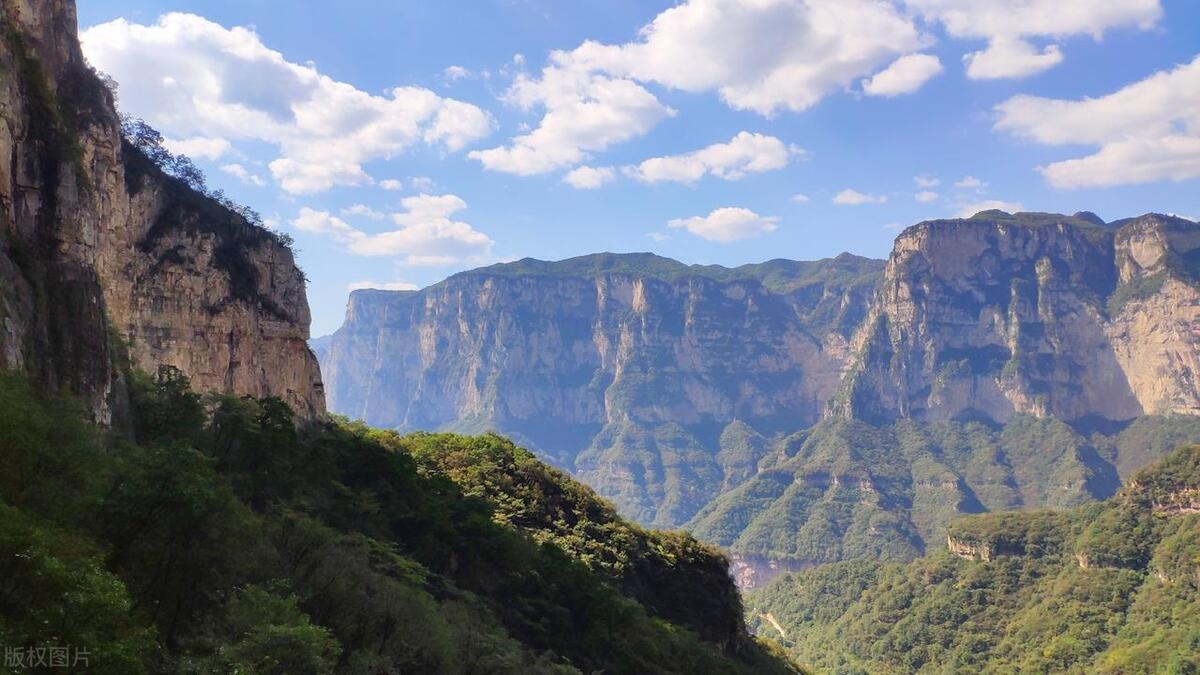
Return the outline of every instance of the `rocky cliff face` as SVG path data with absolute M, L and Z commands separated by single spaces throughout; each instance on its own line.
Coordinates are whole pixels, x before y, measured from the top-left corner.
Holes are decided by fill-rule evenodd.
M 404 429 L 498 430 L 513 436 L 580 476 L 643 521 L 674 525 L 689 518 L 723 482 L 736 483 L 753 473 L 757 434 L 812 424 L 839 384 L 848 356 L 846 336 L 861 318 L 880 263 L 851 256 L 815 263 L 776 262 L 750 268 L 694 268 L 650 255 L 594 256 L 556 263 L 525 261 L 460 274 L 421 292 L 358 291 L 352 295 L 345 324 L 322 349 L 332 408 L 378 425 Z
M 1128 442 L 1120 450 L 1079 440 L 1096 430 L 1113 437 L 1132 418 L 1197 413 L 1200 225 L 1156 214 L 1110 224 L 1092 216 L 987 212 L 970 219 L 925 222 L 906 230 L 886 264 L 846 256 L 817 264 L 780 261 L 739 269 L 688 267 L 655 256 L 592 256 L 558 263 L 522 261 L 461 274 L 420 292 L 360 291 L 352 296 L 346 324 L 321 346 L 334 409 L 378 425 L 403 429 L 493 429 L 512 435 L 590 483 L 630 515 L 659 525 L 687 524 L 768 574 L 773 568 L 871 552 L 896 560 L 943 538 L 942 528 L 955 513 L 1076 503 L 1111 495 L 1120 479 L 1170 448 L 1154 443 Z M 818 445 L 788 438 L 825 416 L 873 423 Z M 899 437 L 930 435 L 928 455 L 903 456 L 895 450 Z M 961 443 L 944 438 L 947 428 L 924 425 L 981 423 Z M 1067 421 L 1052 435 L 1027 433 L 1031 419 Z M 890 428 L 896 420 L 919 424 L 899 435 Z M 1162 422 L 1183 433 L 1187 423 Z
M 871 421 L 907 418 L 932 421 L 978 419 L 1003 422 L 1020 413 L 1078 421 L 1119 421 L 1145 414 L 1195 413 L 1200 399 L 1197 377 L 1198 292 L 1195 251 L 1200 247 L 1200 227 L 1173 217 L 1150 215 L 1108 226 L 1088 214 L 1067 216 L 986 212 L 966 220 L 925 222 L 906 230 L 897 240 L 867 320 L 853 339 L 857 361 L 841 398 L 830 407 L 834 412 Z
M 78 45 L 73 1 L 3 0 L 0 53 L 0 259 L 0 367 L 27 369 L 47 386 L 73 391 L 87 403 L 99 421 L 109 423 L 120 417 L 124 390 L 119 362 L 126 354 L 136 366 L 153 372 L 160 366 L 175 366 L 189 376 L 197 389 L 283 397 L 303 416 L 319 415 L 324 409 L 319 370 L 307 344 L 309 317 L 303 278 L 286 246 L 270 235 L 162 173 L 122 141 L 111 95 L 84 62 Z

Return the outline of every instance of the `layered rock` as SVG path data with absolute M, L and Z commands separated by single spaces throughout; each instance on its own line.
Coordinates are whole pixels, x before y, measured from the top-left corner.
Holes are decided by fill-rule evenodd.
M 1153 214 L 1107 226 L 1092 217 L 986 212 L 967 220 L 929 221 L 910 228 L 898 237 L 868 318 L 854 338 L 857 361 L 841 396 L 831 404 L 832 412 L 861 419 L 986 420 L 1003 423 L 1017 413 L 1095 423 L 1128 420 L 1143 414 L 1195 413 L 1200 402 L 1197 338 L 1198 287 L 1194 273 L 1200 228 L 1186 220 Z
M 642 521 L 676 525 L 691 516 L 723 483 L 735 484 L 754 472 L 754 435 L 813 424 L 840 381 L 848 356 L 846 336 L 861 318 L 880 263 L 851 256 L 814 263 L 775 262 L 739 269 L 690 267 L 648 254 L 591 256 L 553 264 L 530 260 L 463 273 L 420 292 L 358 291 L 351 296 L 346 322 L 325 346 L 323 360 L 332 408 L 376 425 L 404 429 L 499 430 L 576 473 Z M 725 437 L 726 452 L 720 454 L 722 431 L 739 420 Z
M 121 361 L 126 355 L 136 366 L 152 372 L 163 366 L 174 366 L 190 377 L 196 389 L 281 397 L 307 418 L 324 412 L 319 368 L 307 345 L 309 318 L 303 278 L 286 246 L 272 235 L 164 174 L 122 140 L 111 95 L 81 58 L 73 1 L 4 0 L 0 75 L 0 226 L 0 367 L 28 369 L 48 387 L 71 390 L 86 402 L 96 419 L 107 424 L 120 416 L 124 394 Z

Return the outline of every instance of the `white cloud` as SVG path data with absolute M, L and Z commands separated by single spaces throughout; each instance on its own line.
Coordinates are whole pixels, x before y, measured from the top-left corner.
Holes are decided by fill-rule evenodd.
M 266 47 L 252 29 L 243 27 L 229 29 L 193 14 L 172 13 L 161 16 L 155 25 L 141 25 L 119 19 L 84 30 L 80 37 L 89 61 L 121 82 L 122 105 L 172 137 L 268 142 L 278 147 L 279 156 L 268 165 L 284 191 L 301 194 L 319 192 L 338 185 L 360 185 L 372 182 L 362 167 L 368 161 L 389 158 L 420 142 L 454 152 L 492 132 L 493 118 L 476 106 L 446 98 L 420 87 L 398 87 L 376 96 L 321 74 L 314 65 L 289 62 L 283 55 Z
M 792 201 L 800 204 L 807 203 L 811 200 L 806 194 L 798 193 L 792 196 Z
M 297 217 L 291 221 L 291 225 L 299 231 L 327 236 L 340 243 L 348 244 L 365 237 L 364 233 L 358 230 L 342 219 L 323 211 L 319 211 L 306 207 L 302 207 Z
M 915 200 L 921 203 L 929 203 L 938 200 L 941 196 L 936 192 L 928 190 L 923 190 L 914 195 Z
M 709 215 L 669 220 L 668 227 L 678 229 L 684 229 L 695 235 L 708 240 L 725 243 L 757 237 L 776 230 L 779 218 L 775 217 L 763 217 L 748 209 L 737 207 L 727 207 L 714 210 Z
M 943 68 L 937 56 L 926 54 L 910 54 L 899 58 L 882 71 L 861 82 L 864 93 L 874 96 L 892 97 L 914 92 L 929 80 L 941 73 Z
M 431 178 L 424 176 L 415 176 L 409 178 L 409 182 L 413 189 L 422 192 L 432 192 L 436 187 L 436 183 Z
M 344 245 L 353 254 L 365 256 L 392 256 L 400 258 L 404 264 L 442 266 L 465 262 L 478 263 L 489 259 L 494 241 L 465 222 L 452 220 L 451 216 L 465 208 L 467 203 L 455 195 L 421 195 L 404 198 L 401 202 L 405 210 L 390 214 L 391 219 L 400 228 L 379 233 L 368 233 L 354 227 L 342 219 L 325 212 L 303 207 L 291 226 L 301 231 L 324 235 Z
M 646 234 L 647 237 L 656 242 L 662 243 L 671 239 L 671 236 L 665 233 L 657 232 L 651 232 Z
M 370 289 L 374 290 L 397 291 L 414 291 L 419 289 L 418 285 L 407 282 L 386 282 L 364 281 L 360 281 L 347 284 L 347 290 L 352 291 Z
M 548 64 L 536 77 L 519 72 L 505 99 L 525 110 L 545 110 L 536 128 L 512 139 L 511 144 L 470 153 L 488 169 L 524 175 L 542 173 L 587 161 L 591 153 L 644 134 L 663 119 L 676 114 L 642 85 L 654 84 L 690 92 L 716 91 L 730 107 L 770 115 L 781 109 L 804 111 L 831 93 L 841 91 L 898 56 L 912 52 L 928 43 L 909 18 L 889 2 L 873 0 L 690 0 L 663 11 L 639 31 L 637 41 L 612 46 L 588 40 L 572 51 L 552 51 Z
M 1168 71 L 1162 71 L 1105 96 L 1072 101 L 1021 95 L 1011 98 L 997 106 L 999 118 L 994 128 L 1048 145 L 1079 145 L 1099 147 L 1094 154 L 1052 163 L 1039 169 L 1052 185 L 1063 188 L 1096 187 L 1169 180 L 1178 181 L 1200 177 L 1200 59 L 1199 55 L 1192 61 Z
M 954 183 L 954 187 L 962 189 L 973 189 L 980 190 L 987 187 L 987 183 L 973 176 L 967 176 Z
M 1059 45 L 1047 45 L 1040 52 L 1036 47 L 1025 40 L 1008 36 L 998 36 L 990 40 L 986 50 L 966 54 L 963 58 L 968 77 L 975 79 L 988 79 L 1021 78 L 1047 70 L 1061 63 L 1064 57 Z
M 887 196 L 878 196 L 862 193 L 853 189 L 848 188 L 839 192 L 833 199 L 833 203 L 839 205 L 883 204 L 887 201 Z
M 911 21 L 889 2 L 870 0 L 691 0 L 664 11 L 639 31 L 639 40 L 619 46 L 586 42 L 571 53 L 558 53 L 559 62 L 692 92 L 716 90 L 729 106 L 769 115 L 781 109 L 799 111 L 808 108 L 830 93 L 842 90 L 896 57 L 914 51 L 926 42 Z
M 674 110 L 660 103 L 654 95 L 633 81 L 608 77 L 577 68 L 554 66 L 545 68 L 539 80 L 520 73 L 505 98 L 526 111 L 543 107 L 545 113 L 538 127 L 512 139 L 511 145 L 470 152 L 468 156 L 481 162 L 486 169 L 524 175 L 543 173 L 587 161 L 590 152 L 602 150 L 614 144 L 645 134 L 659 121 L 675 114 Z
M 222 165 L 219 167 L 220 171 L 231 175 L 239 179 L 242 183 L 260 187 L 267 183 L 261 177 L 250 172 L 245 166 L 235 163 Z
M 243 183 L 261 187 L 267 183 L 261 177 L 253 174 L 241 164 L 232 163 L 220 166 L 220 170 L 236 177 Z
M 1022 212 L 1024 208 L 1021 203 L 1015 202 L 996 200 L 987 200 L 963 206 L 957 214 L 957 217 L 964 218 L 968 218 L 982 211 L 993 210 L 998 210 L 1010 213 Z
M 610 167 L 598 167 L 580 166 L 565 175 L 562 181 L 578 189 L 596 189 L 615 179 L 615 170 Z
M 966 55 L 968 77 L 977 78 L 1023 77 L 1056 65 L 1064 58 L 1058 44 L 1048 44 L 1039 51 L 1027 38 L 1063 38 L 1075 35 L 1089 35 L 1098 40 L 1108 29 L 1124 27 L 1151 29 L 1163 15 L 1160 0 L 1014 0 L 1010 2 L 991 0 L 905 0 L 909 9 L 920 13 L 926 20 L 941 22 L 951 37 L 988 40 L 986 49 Z
M 467 69 L 458 65 L 452 65 L 444 69 L 443 74 L 444 78 L 448 81 L 451 82 L 470 77 L 472 73 Z
M 928 175 L 919 175 L 914 177 L 914 182 L 918 188 L 924 189 L 928 189 L 936 187 L 940 185 L 940 180 L 936 177 Z
M 693 183 L 708 174 L 728 180 L 737 180 L 749 173 L 765 172 L 785 168 L 792 156 L 805 154 L 798 148 L 788 146 L 776 137 L 742 131 L 727 143 L 719 143 L 685 154 L 650 158 L 633 167 L 627 167 L 626 172 L 637 180 L 648 183 L 666 181 Z
M 380 188 L 390 191 L 398 191 L 403 189 L 403 185 L 402 181 L 395 179 L 380 180 L 378 184 Z
M 341 209 L 340 214 L 345 217 L 363 217 L 375 220 L 379 220 L 385 218 L 386 214 L 370 207 L 364 204 L 355 204 L 348 207 Z
M 232 145 L 228 140 L 221 138 L 193 137 L 184 139 L 177 139 L 165 138 L 163 144 L 170 152 L 178 155 L 182 154 L 194 159 L 216 160 L 232 150 Z

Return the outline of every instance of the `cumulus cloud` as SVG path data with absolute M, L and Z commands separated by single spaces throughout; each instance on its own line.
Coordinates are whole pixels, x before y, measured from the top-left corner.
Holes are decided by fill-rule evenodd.
M 1019 0 L 998 3 L 994 0 L 906 0 L 907 7 L 922 14 L 927 20 L 940 22 L 952 37 L 988 40 L 986 49 L 964 56 L 968 76 L 977 79 L 1025 77 L 1054 66 L 1064 59 L 1058 44 L 1048 44 L 1038 50 L 1028 38 L 1054 39 L 1075 35 L 1091 35 L 1097 40 L 1109 29 L 1123 27 L 1152 28 L 1162 16 L 1160 0 Z
M 1040 50 L 1025 40 L 1008 36 L 999 36 L 990 40 L 987 48 L 982 51 L 969 53 L 963 57 L 968 77 L 975 79 L 1021 78 L 1041 72 L 1057 65 L 1063 61 L 1063 55 L 1059 45 L 1050 44 Z
M 668 227 L 676 229 L 684 229 L 695 235 L 708 240 L 725 243 L 757 237 L 777 229 L 779 219 L 775 217 L 763 217 L 749 209 L 737 207 L 717 208 L 706 216 L 701 216 L 669 220 Z
M 914 177 L 914 182 L 918 188 L 924 189 L 928 189 L 936 187 L 940 185 L 940 180 L 936 177 L 928 175 L 919 175 Z
M 811 200 L 806 194 L 798 193 L 792 196 L 792 200 L 793 202 L 802 204 L 807 203 Z
M 394 256 L 409 265 L 443 266 L 465 262 L 481 263 L 489 258 L 494 242 L 486 235 L 464 222 L 453 220 L 453 215 L 467 207 L 461 198 L 450 194 L 437 196 L 423 194 L 402 199 L 401 203 L 404 210 L 387 215 L 399 228 L 377 233 L 368 233 L 327 212 L 304 207 L 291 224 L 296 230 L 322 235 L 344 245 L 350 253 L 365 256 Z
M 987 183 L 973 176 L 967 176 L 954 183 L 954 187 L 962 189 L 983 189 L 987 187 Z
M 391 191 L 398 191 L 403 189 L 403 182 L 396 179 L 385 179 L 378 182 L 380 188 Z
M 1200 59 L 1199 55 L 1189 63 L 1153 75 L 1105 96 L 1078 100 L 1053 99 L 1021 95 L 1009 99 L 997 106 L 998 120 L 994 128 L 1048 145 L 1078 145 L 1099 147 L 1093 154 L 1057 162 L 1038 168 L 1050 184 L 1063 188 L 1096 187 L 1169 180 L 1178 181 L 1200 177 Z
M 938 200 L 941 196 L 936 192 L 928 190 L 923 190 L 914 195 L 915 200 L 922 203 L 929 203 Z
M 650 183 L 665 181 L 692 183 L 707 175 L 711 175 L 728 180 L 738 180 L 747 174 L 776 170 L 786 167 L 791 157 L 804 154 L 803 150 L 786 144 L 772 136 L 742 131 L 727 143 L 717 143 L 689 153 L 651 158 L 626 169 L 626 173 L 640 181 Z
M 598 167 L 580 166 L 564 175 L 563 181 L 578 189 L 596 189 L 615 179 L 616 171 L 611 167 Z
M 671 236 L 665 233 L 657 232 L 649 232 L 646 236 L 652 240 L 656 242 L 661 243 L 670 240 Z
M 896 60 L 885 69 L 868 79 L 863 80 L 862 85 L 864 93 L 873 96 L 892 97 L 916 91 L 929 80 L 941 73 L 943 68 L 937 56 L 926 54 L 909 54 Z
M 509 145 L 471 152 L 468 157 L 480 161 L 486 169 L 522 175 L 534 175 L 577 164 L 588 159 L 590 152 L 602 150 L 613 144 L 643 135 L 662 119 L 674 115 L 674 110 L 660 103 L 654 95 L 632 80 L 608 77 L 570 66 L 551 65 L 544 69 L 540 78 L 535 79 L 521 73 L 505 96 L 506 100 L 525 110 L 544 109 L 545 113 L 538 127 L 513 139 Z
M 347 290 L 352 291 L 370 289 L 375 290 L 398 291 L 414 291 L 419 289 L 418 285 L 407 282 L 386 282 L 364 281 L 360 281 L 347 284 Z
M 444 78 L 448 81 L 451 82 L 470 77 L 472 73 L 467 69 L 458 65 L 452 65 L 444 69 L 443 74 Z
M 956 217 L 965 218 L 970 217 L 980 212 L 990 210 L 998 210 L 1010 213 L 1022 212 L 1024 208 L 1021 203 L 1008 201 L 994 200 L 987 200 L 962 206 Z
M 261 177 L 250 172 L 247 168 L 240 164 L 233 163 L 220 166 L 220 170 L 236 177 L 242 182 L 246 184 L 260 187 L 265 185 L 266 181 Z
M 319 192 L 340 185 L 358 185 L 372 182 L 362 167 L 368 161 L 389 158 L 420 142 L 453 152 L 489 134 L 495 124 L 489 114 L 474 105 L 442 97 L 421 87 L 395 87 L 378 96 L 323 75 L 313 65 L 293 63 L 264 45 L 252 29 L 243 27 L 227 28 L 196 15 L 171 12 L 150 26 L 119 19 L 84 30 L 80 37 L 89 61 L 121 82 L 122 103 L 171 137 L 217 139 L 229 142 L 264 141 L 277 146 L 279 155 L 268 167 L 285 192 L 302 194 Z
M 545 111 L 538 126 L 506 145 L 470 153 L 488 169 L 526 175 L 546 172 L 585 161 L 594 152 L 644 134 L 675 111 L 661 103 L 644 85 L 654 84 L 690 92 L 716 91 L 730 107 L 770 115 L 780 110 L 804 111 L 831 93 L 842 90 L 901 55 L 911 53 L 927 43 L 910 19 L 891 3 L 866 0 L 690 0 L 659 13 L 631 43 L 610 45 L 588 40 L 572 51 L 552 51 L 548 64 L 538 75 L 520 73 L 504 98 L 522 109 Z
M 887 197 L 867 194 L 848 188 L 839 192 L 833 199 L 833 203 L 839 205 L 881 204 L 887 202 Z
M 386 214 L 371 207 L 364 204 L 355 204 L 348 207 L 341 209 L 340 214 L 345 217 L 363 217 L 375 220 L 380 220 L 385 218 Z

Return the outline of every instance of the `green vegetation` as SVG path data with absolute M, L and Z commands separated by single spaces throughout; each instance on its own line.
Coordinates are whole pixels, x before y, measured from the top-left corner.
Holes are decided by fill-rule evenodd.
M 1161 457 L 1180 444 L 1200 437 L 1200 419 L 1189 416 L 1145 417 L 1110 435 L 1095 433 L 1087 437 L 1059 420 L 1018 416 L 999 429 L 982 423 L 943 422 L 930 424 L 902 421 L 883 427 L 839 419 L 827 419 L 806 432 L 780 440 L 756 460 L 758 472 L 730 488 L 699 511 L 685 527 L 701 539 L 728 547 L 733 553 L 823 563 L 861 556 L 903 563 L 944 542 L 949 522 L 961 515 L 1024 508 L 1067 508 L 1111 497 L 1134 471 Z
M 699 278 L 722 282 L 745 280 L 760 281 L 770 292 L 787 293 L 816 284 L 826 284 L 847 287 L 862 284 L 873 286 L 882 272 L 884 262 L 844 253 L 835 258 L 815 261 L 798 261 L 779 259 L 731 268 L 715 265 L 689 265 L 650 253 L 633 253 L 625 254 L 601 253 L 557 261 L 548 261 L 526 258 L 510 263 L 500 263 L 461 274 L 513 277 L 572 277 L 591 278 L 608 274 L 621 274 L 670 282 L 691 278 Z
M 950 539 L 964 559 L 942 550 L 907 564 L 858 561 L 841 562 L 781 577 L 747 598 L 749 615 L 757 632 L 781 638 L 798 661 L 842 673 L 911 672 L 1200 673 L 1200 514 L 1181 509 L 1166 512 L 1160 505 L 1193 502 L 1200 479 L 1200 446 L 1186 446 L 1137 476 L 1112 500 L 1066 511 L 993 514 L 964 518 L 948 526 Z M 767 614 L 783 628 L 784 637 L 764 618 Z
M 723 558 L 685 535 L 649 533 L 623 522 L 596 495 L 498 437 L 399 436 L 340 421 L 298 431 L 289 409 L 277 400 L 193 395 L 185 378 L 166 371 L 159 378 L 133 377 L 134 438 L 94 429 L 70 402 L 41 396 L 20 376 L 0 373 L 0 620 L 0 643 L 33 647 L 71 646 L 89 651 L 89 673 L 347 673 L 790 672 L 783 661 L 746 635 Z

